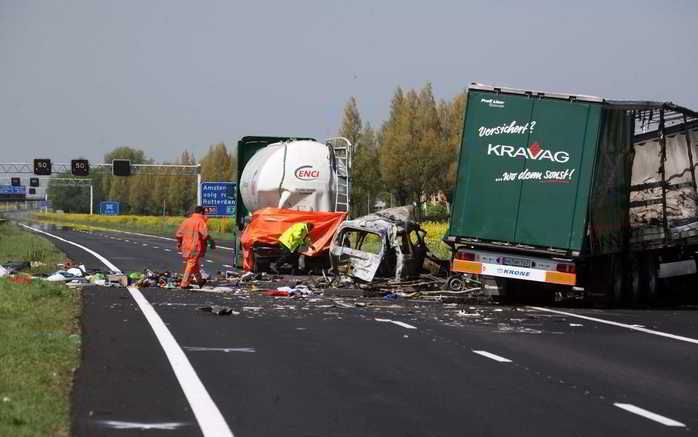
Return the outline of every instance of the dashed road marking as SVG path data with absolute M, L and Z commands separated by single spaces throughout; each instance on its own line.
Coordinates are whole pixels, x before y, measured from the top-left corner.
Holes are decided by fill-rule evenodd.
M 228 437 L 233 437 L 233 434 L 217 406 L 212 399 L 180 346 L 153 307 L 136 287 L 126 287 L 154 332 L 161 346 L 190 405 L 204 436 L 209 437 L 217 436 Z M 53 234 L 22 225 L 28 229 L 51 237 L 80 248 L 93 255 L 114 272 L 121 272 L 121 270 L 100 254 L 82 245 L 62 238 Z
M 145 237 L 165 240 L 170 241 L 178 241 L 174 238 L 166 237 L 155 235 L 141 233 L 111 229 L 110 228 L 110 232 L 120 233 L 129 235 L 133 235 Z M 217 245 L 215 246 L 219 249 L 230 251 L 234 251 L 235 249 L 231 247 Z
M 486 357 L 493 360 L 498 361 L 496 362 L 508 363 L 512 362 L 512 360 L 483 350 L 472 350 L 473 353 Z
M 228 268 L 233 268 L 233 266 L 231 265 L 224 264 L 221 266 Z
M 653 330 L 645 328 L 640 325 L 631 325 L 593 317 L 585 316 L 573 313 L 567 312 L 541 307 L 534 307 L 532 306 L 528 308 L 540 311 L 553 313 L 577 318 L 628 329 L 653 335 L 655 335 L 686 342 L 694 344 L 698 344 L 698 339 L 691 338 L 660 331 Z
M 381 322 L 392 323 L 407 329 L 416 329 L 418 328 L 414 326 L 400 321 L 396 321 L 388 319 L 375 318 L 374 320 L 378 322 Z
M 664 416 L 652 412 L 636 406 L 631 404 L 623 403 L 614 403 L 614 407 L 615 406 L 631 413 L 644 417 L 648 419 L 670 427 L 686 427 L 686 425 L 682 423 Z
M 167 252 L 171 252 L 171 249 L 170 249 L 164 248 L 166 249 L 162 249 Z
M 118 429 L 127 429 L 150 430 L 176 430 L 189 424 L 178 422 L 148 423 L 107 420 L 96 422 L 106 427 Z
M 252 353 L 256 352 L 255 348 L 250 347 L 236 348 L 230 348 L 208 347 L 189 347 L 185 346 L 184 349 L 188 351 L 197 352 L 195 351 L 200 351 L 207 352 L 205 351 L 222 352 L 235 352 Z
M 214 261 L 208 260 L 204 260 L 208 263 L 212 263 Z

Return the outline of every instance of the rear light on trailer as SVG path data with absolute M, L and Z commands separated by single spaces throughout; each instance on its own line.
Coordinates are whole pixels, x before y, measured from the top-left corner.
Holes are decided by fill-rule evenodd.
M 469 261 L 475 261 L 475 253 L 464 251 L 466 250 L 460 249 L 456 251 L 455 258 L 455 259 Z
M 576 265 L 574 264 L 562 264 L 558 263 L 556 269 L 559 272 L 564 273 L 575 274 L 576 272 Z

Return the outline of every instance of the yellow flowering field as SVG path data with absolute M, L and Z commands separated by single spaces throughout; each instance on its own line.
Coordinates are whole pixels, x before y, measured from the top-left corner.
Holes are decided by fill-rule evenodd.
M 152 231 L 160 233 L 172 233 L 176 228 L 184 219 L 184 217 L 152 216 L 121 215 L 115 216 L 80 214 L 35 213 L 34 218 L 38 220 L 71 224 L 82 224 L 100 227 L 133 230 L 139 229 L 145 231 Z M 227 233 L 233 232 L 234 224 L 234 220 L 227 218 L 209 218 L 209 229 L 214 232 Z
M 446 244 L 442 242 L 442 239 L 445 235 L 448 229 L 448 222 L 424 222 L 419 225 L 427 232 L 426 241 L 427 245 L 432 252 L 437 256 L 444 259 L 450 259 L 450 248 Z

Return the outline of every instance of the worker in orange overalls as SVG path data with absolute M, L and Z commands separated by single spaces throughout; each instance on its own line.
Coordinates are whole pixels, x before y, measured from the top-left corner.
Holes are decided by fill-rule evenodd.
M 185 268 L 180 287 L 185 289 L 190 288 L 190 279 L 192 276 L 200 287 L 204 285 L 206 280 L 201 277 L 200 270 L 200 263 L 206 251 L 207 243 L 210 245 L 211 249 L 215 249 L 215 241 L 209 236 L 208 231 L 207 219 L 204 208 L 200 206 L 196 206 L 192 215 L 183 222 L 179 227 L 176 233 L 177 242 L 177 247 L 180 251 L 185 261 Z

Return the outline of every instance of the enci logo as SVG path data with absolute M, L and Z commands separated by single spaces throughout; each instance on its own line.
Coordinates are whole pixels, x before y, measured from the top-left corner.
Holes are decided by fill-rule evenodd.
M 302 166 L 297 168 L 294 173 L 296 177 L 301 180 L 313 180 L 317 179 L 320 175 L 319 170 L 315 169 L 310 165 L 305 165 L 307 166 Z

